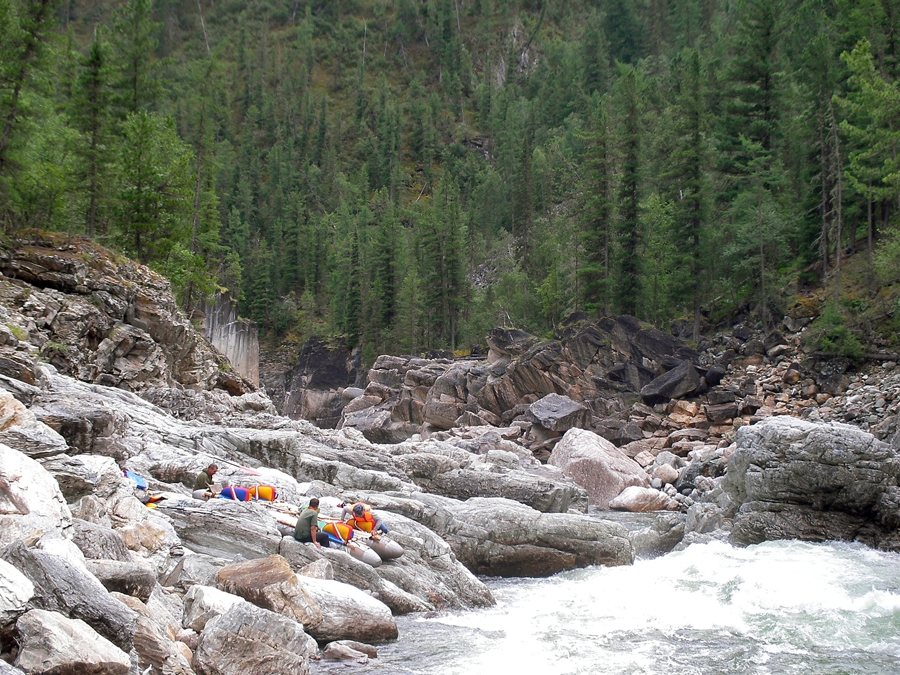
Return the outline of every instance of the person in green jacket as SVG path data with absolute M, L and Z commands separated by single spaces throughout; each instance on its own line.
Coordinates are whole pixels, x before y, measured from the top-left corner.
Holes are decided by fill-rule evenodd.
M 208 499 L 218 491 L 213 481 L 213 477 L 218 470 L 217 464 L 210 464 L 207 468 L 200 472 L 195 480 L 193 488 L 192 497 L 199 499 Z
M 329 538 L 327 534 L 318 529 L 319 498 L 311 498 L 307 508 L 299 515 L 294 532 L 294 538 L 299 541 L 305 543 L 314 543 L 317 548 L 329 547 Z

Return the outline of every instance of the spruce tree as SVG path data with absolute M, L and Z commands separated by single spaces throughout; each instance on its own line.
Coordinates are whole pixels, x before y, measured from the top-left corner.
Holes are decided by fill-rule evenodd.
M 633 315 L 637 314 L 640 291 L 640 242 L 641 238 L 639 215 L 640 147 L 641 114 L 640 109 L 637 72 L 633 66 L 621 65 L 620 76 L 616 86 L 617 118 L 619 129 L 619 150 L 621 157 L 621 164 L 618 194 L 618 208 L 616 222 L 616 269 L 615 306 L 620 313 Z

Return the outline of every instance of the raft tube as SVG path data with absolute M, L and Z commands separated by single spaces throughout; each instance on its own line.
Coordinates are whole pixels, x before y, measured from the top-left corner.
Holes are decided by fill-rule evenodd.
M 378 540 L 370 539 L 367 542 L 368 547 L 377 554 L 383 560 L 389 560 L 398 558 L 403 555 L 404 549 L 396 542 L 382 538 Z

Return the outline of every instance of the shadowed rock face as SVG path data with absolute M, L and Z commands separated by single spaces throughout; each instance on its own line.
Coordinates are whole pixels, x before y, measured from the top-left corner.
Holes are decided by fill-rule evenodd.
M 557 431 L 556 439 L 569 427 L 595 428 L 595 417 L 629 409 L 636 394 L 668 374 L 659 375 L 683 362 L 689 366 L 688 376 L 677 377 L 677 386 L 670 386 L 653 397 L 654 402 L 688 394 L 702 387 L 699 372 L 691 365 L 699 355 L 671 336 L 626 315 L 589 322 L 574 323 L 563 328 L 554 340 L 542 340 L 518 330 L 494 328 L 487 338 L 490 349 L 487 360 L 427 361 L 405 357 L 379 357 L 369 374 L 365 402 L 355 402 L 343 412 L 340 426 L 357 428 L 373 442 L 398 442 L 414 434 L 486 422 L 496 425 L 521 419 L 547 431 Z M 532 417 L 522 417 L 538 400 L 553 401 L 553 397 L 564 397 L 585 411 L 573 416 L 573 422 L 557 429 L 555 423 L 546 423 L 553 414 L 548 403 L 532 410 Z M 554 434 L 539 431 L 530 438 L 534 446 L 552 445 Z
M 729 459 L 724 487 L 739 507 L 734 523 L 734 539 L 742 544 L 784 538 L 857 540 L 889 550 L 900 550 L 897 526 L 900 522 L 900 491 L 897 486 L 900 461 L 891 447 L 859 429 L 841 424 L 816 424 L 788 417 L 775 417 L 739 431 L 737 449 Z

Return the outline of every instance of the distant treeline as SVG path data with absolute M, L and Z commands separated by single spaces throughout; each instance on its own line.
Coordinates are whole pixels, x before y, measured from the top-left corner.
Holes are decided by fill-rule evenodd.
M 869 250 L 869 288 L 900 278 L 900 243 L 895 230 L 900 181 L 900 0 L 194 0 L 71 0 L 0 0 L 0 217 L 8 234 L 32 227 L 86 234 L 166 273 L 187 310 L 219 287 L 237 296 L 242 311 L 272 335 L 343 334 L 371 354 L 464 346 L 481 340 L 491 325 L 511 325 L 544 335 L 572 310 L 633 314 L 658 324 L 679 317 L 698 330 L 704 317 L 748 306 L 765 325 L 775 321 L 785 283 L 838 280 L 843 256 L 853 247 Z

